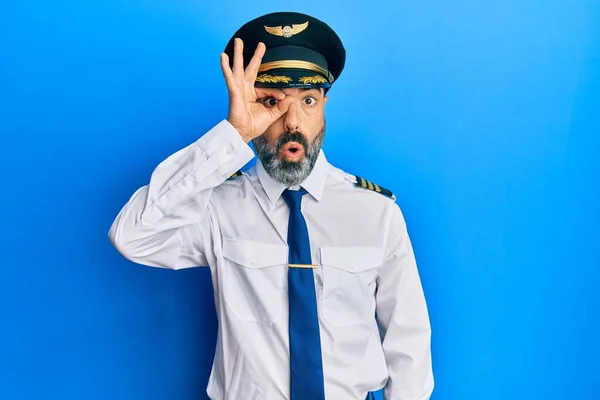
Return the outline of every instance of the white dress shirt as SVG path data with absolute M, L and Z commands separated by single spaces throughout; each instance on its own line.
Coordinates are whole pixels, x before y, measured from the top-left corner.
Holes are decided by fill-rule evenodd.
M 286 187 L 272 179 L 259 161 L 249 172 L 236 178 L 228 179 L 254 157 L 253 151 L 225 119 L 195 142 L 175 153 L 159 164 L 153 172 L 149 184 L 138 189 L 119 213 L 109 230 L 109 238 L 122 255 L 133 262 L 149 266 L 176 269 L 208 265 L 211 271 L 218 322 L 218 340 L 207 392 L 211 400 L 289 400 L 288 300 L 287 291 L 287 230 L 289 210 L 281 195 Z M 309 194 L 303 196 L 302 211 L 308 227 L 314 271 L 320 329 L 326 399 L 331 400 L 364 400 L 368 392 L 385 386 L 384 395 L 387 400 L 428 400 L 434 387 L 430 349 L 430 328 L 428 312 L 410 241 L 401 211 L 393 199 L 355 185 L 356 178 L 329 164 L 322 150 L 311 174 L 302 184 Z

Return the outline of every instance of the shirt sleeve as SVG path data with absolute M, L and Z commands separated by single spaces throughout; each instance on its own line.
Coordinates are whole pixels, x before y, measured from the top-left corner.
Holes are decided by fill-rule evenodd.
M 109 229 L 108 235 L 111 242 L 122 255 L 131 261 L 148 266 L 176 269 L 207 265 L 207 258 L 202 243 L 206 243 L 206 236 L 210 234 L 210 219 L 208 213 L 208 203 L 213 189 L 222 183 L 254 157 L 254 153 L 228 121 L 223 120 L 195 142 L 173 154 L 159 164 L 152 173 L 149 184 L 138 189 L 120 211 Z
M 387 259 L 381 269 L 377 284 L 376 303 L 376 313 L 389 375 L 388 383 L 384 389 L 384 399 L 389 400 L 429 400 L 434 386 L 430 345 L 431 330 L 427 307 L 412 247 L 403 216 L 398 206 L 394 204 L 389 230 Z

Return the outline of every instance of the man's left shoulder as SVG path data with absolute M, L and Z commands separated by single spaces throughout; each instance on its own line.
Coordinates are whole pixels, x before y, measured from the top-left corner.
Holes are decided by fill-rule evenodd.
M 396 201 L 396 196 L 388 189 L 378 184 L 364 178 L 358 175 L 351 174 L 341 170 L 342 169 L 334 168 L 334 173 L 339 179 L 343 179 L 346 183 L 350 183 L 354 189 L 360 192 L 368 193 L 370 192 L 376 194 L 381 195 L 390 200 Z
M 357 175 L 348 174 L 347 180 L 348 179 L 357 187 L 361 189 L 365 189 L 373 192 L 378 193 L 390 199 L 395 201 L 396 199 L 395 195 L 388 189 L 371 181 L 361 177 Z

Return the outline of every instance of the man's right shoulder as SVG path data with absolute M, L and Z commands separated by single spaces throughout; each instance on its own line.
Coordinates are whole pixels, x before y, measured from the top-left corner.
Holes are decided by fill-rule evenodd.
M 255 168 L 253 167 L 246 172 L 239 170 L 233 174 L 222 183 L 219 187 L 228 188 L 233 188 L 238 187 L 244 184 L 245 182 L 252 183 L 258 179 L 258 177 L 255 171 Z
M 226 181 L 230 181 L 235 179 L 241 176 L 243 176 L 243 172 L 240 170 L 239 170 L 236 172 L 228 178 L 227 179 Z

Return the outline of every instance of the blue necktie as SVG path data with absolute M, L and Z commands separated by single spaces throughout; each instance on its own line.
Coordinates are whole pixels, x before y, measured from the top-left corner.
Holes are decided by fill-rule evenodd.
M 288 277 L 290 374 L 290 400 L 325 400 L 323 371 L 319 327 L 313 270 L 310 266 L 312 261 L 308 231 L 306 223 L 301 211 L 302 196 L 307 193 L 304 189 L 293 191 L 285 189 L 282 196 L 290 208 L 288 231 L 289 262 Z

